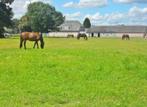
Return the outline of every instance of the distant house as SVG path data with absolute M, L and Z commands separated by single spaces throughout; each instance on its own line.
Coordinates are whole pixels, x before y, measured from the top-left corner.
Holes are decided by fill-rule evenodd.
M 72 20 L 70 21 L 66 21 L 62 24 L 59 26 L 60 31 L 67 32 L 65 31 L 70 32 L 79 32 L 81 27 L 82 27 L 82 24 L 78 21 L 74 20 L 76 21 Z
M 81 23 L 79 21 L 73 20 L 70 20 L 66 21 L 57 28 L 59 28 L 59 32 L 50 32 L 49 35 L 51 37 L 67 37 L 67 35 L 74 35 L 76 37 L 79 32 L 83 32 L 84 30 L 84 28 L 83 28 Z
M 147 26 L 129 26 L 121 25 L 118 25 L 114 26 L 96 26 L 89 29 L 87 31 L 88 34 L 93 37 L 94 36 L 99 36 L 97 37 L 104 36 L 111 36 L 111 35 L 115 36 L 119 36 L 119 37 L 123 35 L 121 34 L 130 34 L 130 35 L 135 37 L 139 36 L 137 37 L 143 36 L 144 33 L 146 33 Z

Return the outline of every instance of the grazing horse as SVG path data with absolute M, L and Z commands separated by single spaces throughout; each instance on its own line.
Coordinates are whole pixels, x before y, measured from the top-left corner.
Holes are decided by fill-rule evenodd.
M 77 36 L 78 41 L 82 36 L 85 40 L 88 40 L 88 38 L 86 34 L 84 33 L 79 33 Z
M 123 40 L 130 40 L 130 38 L 128 34 L 123 34 L 122 39 Z
M 22 32 L 20 36 L 20 48 L 22 48 L 23 44 L 24 41 L 24 47 L 26 50 L 26 42 L 27 40 L 31 41 L 35 41 L 33 49 L 34 47 L 35 49 L 36 44 L 38 49 L 39 48 L 38 41 L 40 41 L 40 46 L 43 50 L 44 46 L 44 42 L 43 38 L 42 33 L 36 32 Z
M 74 38 L 74 35 L 73 34 L 69 34 L 68 33 L 67 38 Z
M 147 39 L 147 33 L 144 33 L 143 38 L 146 39 Z

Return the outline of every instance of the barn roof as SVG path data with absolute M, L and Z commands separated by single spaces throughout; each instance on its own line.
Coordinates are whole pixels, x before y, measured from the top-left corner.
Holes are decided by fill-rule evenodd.
M 99 26 L 93 27 L 87 30 L 88 33 L 100 33 L 98 32 L 103 33 L 143 33 L 147 32 L 147 26 L 127 26 L 122 25 L 118 26 Z
M 60 27 L 63 26 L 82 26 L 82 25 L 79 21 L 73 20 L 69 20 L 65 21 L 62 25 L 61 23 Z
M 63 29 L 60 30 L 63 31 L 68 31 L 66 32 L 72 31 L 76 31 L 76 32 L 81 30 L 79 29 L 83 26 L 82 25 L 79 21 L 75 20 L 68 20 L 66 21 L 58 27 Z M 64 29 L 68 27 L 70 29 Z

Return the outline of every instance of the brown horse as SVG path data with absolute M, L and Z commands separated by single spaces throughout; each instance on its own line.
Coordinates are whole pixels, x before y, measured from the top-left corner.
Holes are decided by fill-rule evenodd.
M 86 34 L 84 33 L 79 33 L 77 36 L 78 41 L 82 36 L 85 40 L 88 40 L 88 38 Z
M 128 34 L 123 34 L 122 39 L 123 40 L 130 40 L 130 38 Z
M 74 38 L 74 35 L 73 34 L 69 34 L 68 33 L 67 38 Z
M 26 42 L 27 40 L 31 41 L 35 41 L 33 49 L 34 47 L 35 49 L 36 44 L 38 49 L 39 48 L 38 41 L 40 41 L 40 46 L 43 50 L 44 46 L 44 42 L 43 38 L 42 33 L 36 32 L 22 32 L 20 36 L 20 48 L 22 48 L 23 44 L 24 41 L 24 47 L 26 50 Z

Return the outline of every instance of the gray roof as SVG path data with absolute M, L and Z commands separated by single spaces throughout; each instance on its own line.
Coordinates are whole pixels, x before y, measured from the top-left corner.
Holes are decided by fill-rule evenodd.
M 75 25 L 79 26 L 83 26 L 82 25 L 79 21 L 73 20 L 69 20 L 67 21 L 66 21 L 61 25 L 60 26 L 73 25 L 77 26 Z
M 87 30 L 89 31 L 86 32 L 91 33 L 100 33 L 98 32 L 103 33 L 143 33 L 147 32 L 147 26 L 129 26 L 120 25 L 116 26 L 99 26 L 93 27 Z
M 68 20 L 70 21 L 65 21 L 64 23 L 59 26 L 59 28 L 63 28 L 62 30 L 62 31 L 66 31 L 64 28 L 64 27 L 69 27 L 71 29 L 67 30 L 68 31 L 79 31 L 82 25 L 79 21 L 73 20 Z

